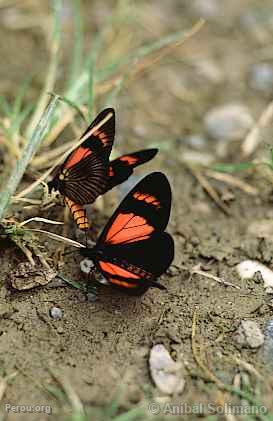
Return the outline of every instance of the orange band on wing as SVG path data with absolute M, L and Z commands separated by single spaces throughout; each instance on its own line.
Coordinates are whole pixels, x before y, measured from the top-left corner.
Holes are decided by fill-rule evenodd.
M 157 199 L 157 198 L 151 195 L 143 193 L 137 192 L 136 191 L 133 195 L 133 197 L 137 200 L 143 201 L 156 207 L 156 208 L 160 208 L 161 207 L 160 203 Z
M 138 158 L 128 155 L 124 155 L 126 156 L 121 156 L 119 159 L 119 160 L 128 164 L 128 165 L 132 165 L 136 164 L 139 160 Z
M 110 282 L 122 287 L 129 288 L 134 288 L 138 285 L 131 282 L 126 282 L 126 279 L 137 279 L 135 280 L 141 279 L 136 275 L 114 264 L 101 261 L 100 260 L 99 265 L 101 269 L 105 274 L 105 275 Z M 113 278 L 113 276 L 125 277 L 124 278 L 124 280 Z
M 106 242 L 113 244 L 127 243 L 137 241 L 141 238 L 142 239 L 150 238 L 149 237 L 155 228 L 148 224 L 145 218 L 132 214 L 134 213 L 125 214 L 121 213 L 117 215 L 117 216 L 112 225 L 108 231 L 106 237 Z
M 79 162 L 88 156 L 92 153 L 90 149 L 80 146 L 80 147 L 75 150 L 71 155 L 67 161 L 64 166 L 65 169 L 67 169 L 71 167 Z
M 140 279 L 139 276 L 124 269 L 112 263 L 108 263 L 101 261 L 100 260 L 99 265 L 103 271 L 110 275 L 117 275 L 121 277 L 133 279 Z

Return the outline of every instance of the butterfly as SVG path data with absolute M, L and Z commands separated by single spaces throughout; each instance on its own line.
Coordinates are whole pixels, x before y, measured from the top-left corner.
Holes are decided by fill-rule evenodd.
M 89 227 L 86 211 L 83 205 L 93 203 L 97 197 L 105 193 L 112 188 L 128 179 L 135 167 L 149 161 L 155 156 L 158 151 L 157 149 L 148 149 L 121 156 L 109 163 L 109 156 L 111 152 L 115 133 L 115 111 L 111 108 L 107 108 L 100 113 L 83 134 L 80 139 L 84 139 L 83 143 L 70 154 L 62 165 L 57 167 L 53 173 L 53 179 L 48 184 L 49 192 L 53 189 L 58 190 L 64 197 L 64 201 L 70 210 L 73 218 L 81 230 L 87 231 Z
M 174 257 L 174 243 L 172 237 L 165 230 L 169 220 L 171 205 L 171 189 L 168 180 L 164 174 L 159 172 L 153 172 L 141 180 L 128 194 L 116 210 L 106 225 L 93 248 L 82 248 L 80 253 L 93 261 L 96 268 L 112 285 L 132 295 L 142 295 L 151 287 L 166 289 L 157 280 L 169 267 Z

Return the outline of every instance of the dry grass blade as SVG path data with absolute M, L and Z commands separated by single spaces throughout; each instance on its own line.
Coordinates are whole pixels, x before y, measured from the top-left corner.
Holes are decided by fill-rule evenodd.
M 66 378 L 62 377 L 62 378 L 58 375 L 55 372 L 51 367 L 47 367 L 50 373 L 53 378 L 62 388 L 66 395 L 71 406 L 73 410 L 78 416 L 83 415 L 84 415 L 84 408 L 82 403 L 79 397 L 76 393 L 69 381 Z
M 102 126 L 112 117 L 112 113 L 110 111 L 103 120 L 102 120 L 95 126 L 84 136 L 76 143 L 63 154 L 54 165 L 50 168 L 37 180 L 25 189 L 18 194 L 15 198 L 16 199 L 23 197 L 29 194 L 30 193 L 49 176 L 54 169 L 56 165 L 58 165 L 62 163 L 67 157 L 67 156 L 77 148 L 88 138 L 96 131 Z
M 244 158 L 249 156 L 253 153 L 260 143 L 262 139 L 260 135 L 261 130 L 267 127 L 270 123 L 273 117 L 273 101 L 271 101 L 261 115 L 258 121 L 251 130 L 246 137 L 243 142 L 241 146 L 242 155 Z
M 241 180 L 234 176 L 230 174 L 217 172 L 217 171 L 208 170 L 206 173 L 207 176 L 219 181 L 223 181 L 224 182 L 240 189 L 246 193 L 253 196 L 258 195 L 258 189 Z
M 226 205 L 225 205 L 216 191 L 211 185 L 206 178 L 202 175 L 200 171 L 199 171 L 191 165 L 190 166 L 187 162 L 187 166 L 193 175 L 197 180 L 209 196 L 224 213 L 225 215 L 229 216 L 230 212 Z
M 51 220 L 45 218 L 39 217 L 33 217 L 29 219 L 24 221 L 21 223 L 19 223 L 19 227 L 21 227 L 29 223 L 34 221 L 37 222 L 42 222 L 55 225 L 63 225 L 64 223 L 59 221 Z
M 74 145 L 75 141 L 73 140 L 57 147 L 45 153 L 38 156 L 33 159 L 32 164 L 35 167 L 40 169 L 43 168 L 49 168 L 52 164 L 53 161 L 61 155 L 62 157 L 65 152 L 66 152 L 68 148 L 72 147 Z
M 4 377 L 0 378 L 0 401 L 1 401 L 5 393 L 7 386 L 7 382 L 6 378 L 2 378 Z
M 135 78 L 135 76 L 137 76 L 147 68 L 155 64 L 168 54 L 173 50 L 178 47 L 185 43 L 188 40 L 195 35 L 201 30 L 205 23 L 205 19 L 200 19 L 190 30 L 186 32 L 181 40 L 177 41 L 172 44 L 165 46 L 162 47 L 156 57 L 153 58 L 145 57 L 138 63 L 137 64 L 136 68 L 134 68 L 132 73 L 133 73 L 132 77 Z
M 49 237 L 57 241 L 59 241 L 72 246 L 79 248 L 83 248 L 86 247 L 82 244 L 78 242 L 62 236 L 54 233 L 49 232 L 44 230 L 38 229 L 26 229 L 28 228 L 24 229 L 27 231 L 34 232 L 39 232 L 45 234 Z
M 253 365 L 235 356 L 231 358 L 237 365 L 241 367 L 245 370 L 251 374 L 255 375 L 258 379 L 262 381 L 263 380 L 263 376 L 259 373 Z
M 198 351 L 199 345 L 197 344 L 196 337 L 196 333 L 198 317 L 197 310 L 195 310 L 193 315 L 192 326 L 192 350 L 194 358 L 198 365 L 204 372 L 208 379 L 215 383 L 222 389 L 224 385 L 210 370 L 204 363 L 201 358 Z
M 216 276 L 212 274 L 206 272 L 199 269 L 199 264 L 190 271 L 191 276 L 195 274 L 206 277 L 206 278 L 211 279 L 215 281 L 220 284 L 233 287 L 233 288 L 240 289 L 240 287 L 239 286 L 224 280 L 225 279 Z

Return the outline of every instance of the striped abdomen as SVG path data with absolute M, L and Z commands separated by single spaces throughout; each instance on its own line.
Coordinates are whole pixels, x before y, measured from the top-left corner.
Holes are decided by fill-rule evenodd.
M 73 218 L 77 225 L 80 230 L 86 231 L 89 229 L 89 225 L 87 217 L 86 211 L 83 207 L 83 206 L 76 203 L 69 199 L 70 198 L 65 197 L 65 202 L 66 204 L 69 208 Z

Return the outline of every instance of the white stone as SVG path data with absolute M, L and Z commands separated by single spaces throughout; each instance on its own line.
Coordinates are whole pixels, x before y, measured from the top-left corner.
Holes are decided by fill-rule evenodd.
M 253 277 L 256 272 L 260 272 L 262 276 L 264 283 L 264 287 L 266 288 L 273 287 L 273 271 L 260 262 L 253 260 L 245 260 L 237 265 L 236 269 L 241 279 L 249 279 L 253 278 Z
M 248 109 L 243 105 L 234 103 L 230 103 L 216 108 L 211 109 L 205 116 L 204 120 L 207 132 L 212 137 L 217 140 L 228 141 L 242 139 L 254 124 L 254 121 Z
M 182 375 L 181 368 L 182 368 L 180 363 L 174 361 L 165 347 L 161 344 L 157 344 L 151 349 L 150 353 L 149 362 L 151 375 L 154 382 L 157 387 L 160 391 L 169 395 L 176 393 L 181 393 L 183 390 L 185 385 L 185 381 Z

